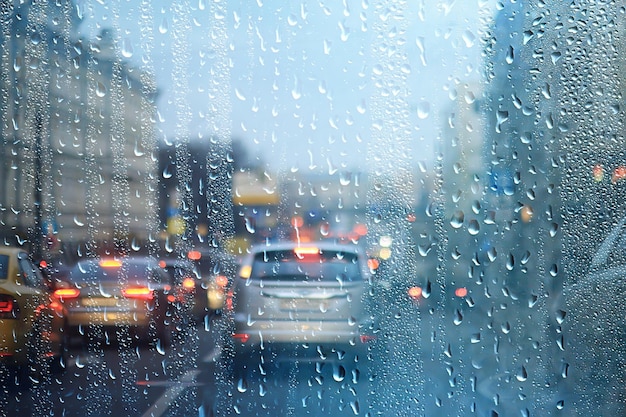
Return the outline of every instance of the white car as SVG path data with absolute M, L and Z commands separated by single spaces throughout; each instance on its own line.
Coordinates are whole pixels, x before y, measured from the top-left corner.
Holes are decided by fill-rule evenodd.
M 235 368 L 245 368 L 258 359 L 263 363 L 293 359 L 314 361 L 325 360 L 342 360 L 346 354 L 356 354 L 350 361 L 365 357 L 368 345 L 374 338 L 368 313 L 367 300 L 369 277 L 366 255 L 355 245 L 346 245 L 329 242 L 303 243 L 289 242 L 256 246 L 252 248 L 242 263 L 234 284 L 234 327 L 233 340 L 235 356 L 234 362 Z

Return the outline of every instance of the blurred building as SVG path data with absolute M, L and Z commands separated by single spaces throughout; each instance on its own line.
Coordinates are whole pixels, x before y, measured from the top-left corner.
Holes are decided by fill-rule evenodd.
M 112 33 L 105 30 L 97 39 L 88 41 L 77 37 L 79 19 L 73 1 L 39 2 L 26 1 L 6 9 L 2 16 L 0 37 L 3 53 L 0 68 L 0 107 L 2 111 L 0 159 L 0 224 L 3 236 L 29 238 L 36 246 L 40 237 L 48 238 L 44 250 L 56 250 L 56 242 L 106 241 L 110 242 L 144 238 L 158 229 L 155 223 L 157 208 L 156 196 L 157 172 L 154 132 L 157 90 L 152 76 L 129 65 L 114 46 Z

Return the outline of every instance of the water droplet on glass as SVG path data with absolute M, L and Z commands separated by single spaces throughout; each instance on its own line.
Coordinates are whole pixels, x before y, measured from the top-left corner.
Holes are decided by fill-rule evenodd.
M 458 212 L 454 213 L 450 221 L 450 224 L 453 228 L 458 229 L 462 227 L 464 222 L 464 213 L 461 211 L 456 211 Z
M 251 218 L 250 217 L 246 217 L 245 220 L 245 226 L 247 231 L 252 234 L 255 233 L 254 220 Z
M 101 98 L 105 96 L 106 94 L 106 87 L 100 82 L 98 82 L 96 88 L 96 95 Z
M 507 64 L 512 64 L 514 60 L 515 56 L 515 52 L 513 46 L 509 46 L 509 47 L 506 54 L 505 60 Z
M 168 32 L 169 28 L 169 24 L 166 18 L 163 18 L 159 26 L 159 33 L 164 34 L 165 34 Z
M 121 52 L 123 57 L 127 58 L 131 58 L 133 55 L 133 49 L 132 42 L 129 38 L 125 38 L 123 41 L 122 46 L 122 50 Z
M 344 380 L 346 375 L 346 371 L 344 367 L 342 365 L 338 364 L 334 364 L 333 367 L 333 379 L 338 382 L 340 382 Z
M 521 366 L 521 367 L 516 374 L 516 378 L 518 381 L 523 382 L 527 380 L 528 376 L 526 369 L 524 366 Z
M 418 104 L 417 109 L 417 114 L 420 119 L 425 119 L 429 117 L 430 109 L 430 104 L 427 102 L 422 102 Z
M 459 325 L 461 324 L 463 320 L 463 316 L 461 312 L 457 309 L 455 311 L 455 316 L 453 321 L 455 325 Z
M 239 378 L 238 382 L 237 383 L 237 390 L 241 393 L 242 393 L 246 392 L 248 388 L 247 381 L 243 378 Z
M 480 227 L 478 222 L 476 219 L 472 219 L 469 223 L 468 226 L 468 230 L 469 234 L 474 236 L 478 234 L 480 231 Z

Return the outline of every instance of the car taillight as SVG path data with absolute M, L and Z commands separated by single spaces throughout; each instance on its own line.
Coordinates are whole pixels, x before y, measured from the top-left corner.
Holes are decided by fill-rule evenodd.
M 375 341 L 377 338 L 376 336 L 372 335 L 360 335 L 360 339 L 361 343 L 366 343 Z
M 122 290 L 123 296 L 127 298 L 144 300 L 149 301 L 153 299 L 153 292 L 150 288 L 146 287 L 130 287 Z
M 420 299 L 422 295 L 422 288 L 418 286 L 414 286 L 410 288 L 407 291 L 408 294 L 411 299 L 416 300 Z
M 242 343 L 246 343 L 249 339 L 249 335 L 244 333 L 237 333 L 233 334 L 233 339 Z
M 192 290 L 194 289 L 196 284 L 194 279 L 190 277 L 186 277 L 182 282 L 182 287 L 186 290 Z
M 462 287 L 460 287 L 455 290 L 455 296 L 462 298 L 466 296 L 467 296 L 468 292 L 466 288 Z
M 222 275 L 218 275 L 215 279 L 215 283 L 221 288 L 225 288 L 228 284 L 228 279 L 227 277 Z
M 61 288 L 54 291 L 54 296 L 61 300 L 77 298 L 80 294 L 80 290 L 79 290 L 75 288 Z
M 233 311 L 233 298 L 234 294 L 232 290 L 231 290 L 229 291 L 228 291 L 225 302 L 225 306 L 227 311 Z
M 8 295 L 0 294 L 0 318 L 17 318 L 19 314 L 19 308 L 16 300 L 12 296 Z

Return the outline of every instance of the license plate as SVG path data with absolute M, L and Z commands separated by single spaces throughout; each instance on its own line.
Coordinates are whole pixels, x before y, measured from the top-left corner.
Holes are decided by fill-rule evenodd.
M 83 298 L 81 301 L 82 305 L 86 306 L 97 307 L 108 307 L 115 306 L 117 305 L 117 301 L 116 299 L 111 297 L 112 298 Z
M 328 301 L 298 300 L 282 300 L 281 303 L 281 310 L 307 311 L 321 311 L 323 312 L 328 309 Z

